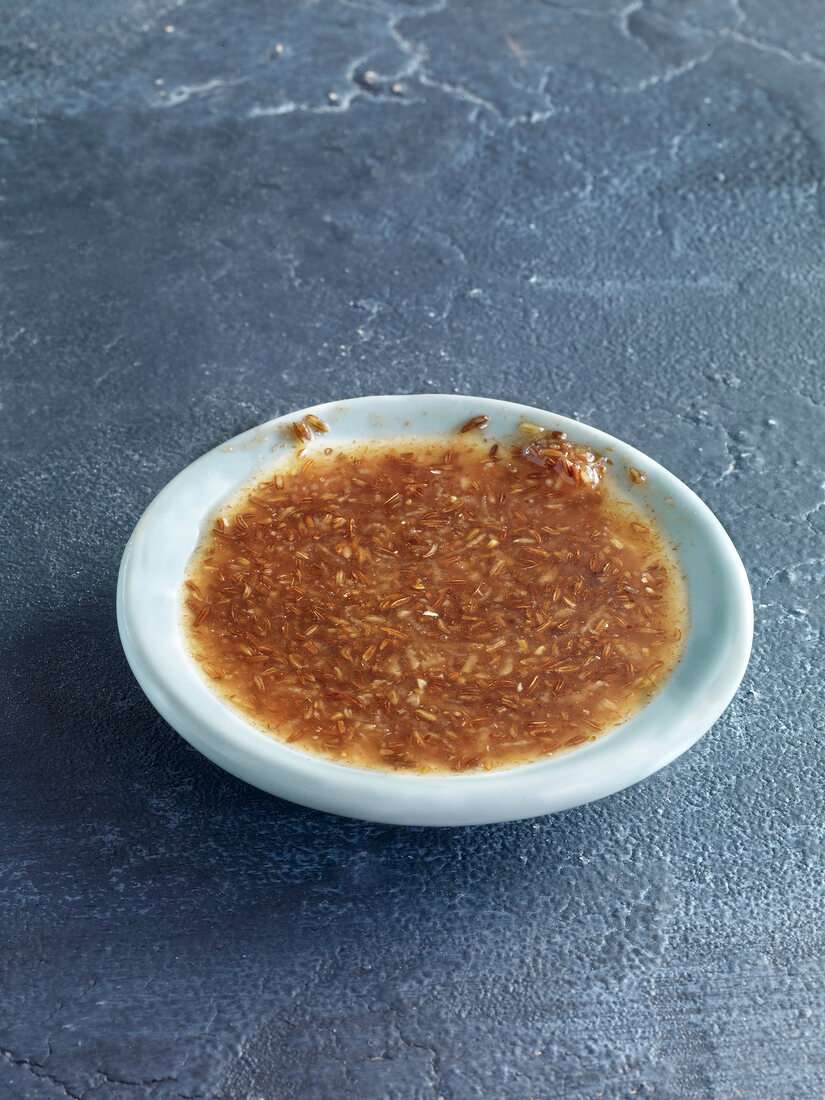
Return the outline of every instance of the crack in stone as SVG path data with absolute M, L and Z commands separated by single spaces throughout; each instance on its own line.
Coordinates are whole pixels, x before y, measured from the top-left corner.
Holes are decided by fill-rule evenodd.
M 818 401 L 809 393 L 801 389 L 797 389 L 792 392 L 796 393 L 806 401 L 814 408 L 820 410 L 825 408 L 825 401 Z
M 713 294 L 729 294 L 736 288 L 732 281 L 710 275 L 700 276 L 694 279 L 671 278 L 651 279 L 606 279 L 596 280 L 559 276 L 545 276 L 535 273 L 528 278 L 528 284 L 543 289 L 554 290 L 594 298 L 614 298 L 629 294 L 636 294 L 659 290 L 696 290 Z
M 641 36 L 636 34 L 632 29 L 630 25 L 630 17 L 637 12 L 644 8 L 644 0 L 629 0 L 631 1 L 627 4 L 616 13 L 619 29 L 623 36 L 637 44 L 647 53 L 653 55 L 648 42 Z
M 49 1072 L 45 1067 L 38 1063 L 22 1057 L 15 1057 L 12 1051 L 0 1050 L 0 1054 L 12 1065 L 23 1067 L 29 1070 L 37 1079 L 46 1080 L 62 1090 L 65 1095 L 75 1100 L 82 1100 L 82 1094 L 74 1091 L 60 1079 Z
M 648 77 L 639 82 L 636 89 L 642 91 L 658 84 L 665 84 L 709 61 L 724 42 L 733 42 L 780 57 L 792 64 L 810 66 L 825 72 L 825 60 L 807 52 L 796 53 L 784 47 L 745 33 L 740 29 L 747 23 L 746 13 L 741 9 L 740 0 L 729 0 L 737 25 L 713 31 L 698 27 L 691 28 L 693 38 L 714 40 L 715 45 L 700 55 L 677 66 L 666 68 L 664 72 Z M 618 25 L 622 35 L 636 43 L 658 62 L 658 57 L 643 35 L 634 30 L 631 23 L 631 16 L 645 8 L 645 0 L 633 0 L 617 12 Z
M 476 109 L 471 112 L 470 118 L 473 122 L 478 114 L 479 109 L 487 109 L 496 117 L 503 120 L 504 117 L 499 110 L 492 102 L 461 86 L 432 78 L 423 67 L 417 74 L 419 80 L 423 85 L 437 89 L 448 95 L 470 104 Z
M 600 10 L 591 8 L 573 6 L 569 6 L 561 3 L 555 3 L 550 0 L 543 0 L 542 4 L 542 8 L 556 11 L 568 15 L 578 15 L 590 18 L 612 19 L 621 14 L 623 9 L 617 12 L 611 9 Z M 641 0 L 635 0 L 633 7 Z
M 678 66 L 668 68 L 662 73 L 653 75 L 640 81 L 637 86 L 637 90 L 641 91 L 658 84 L 666 84 L 674 79 L 691 71 L 711 59 L 718 47 L 714 46 L 704 53 Z
M 818 534 L 813 523 L 813 517 L 817 515 L 825 506 L 825 496 L 824 498 L 812 508 L 806 511 L 802 517 L 811 529 L 814 534 Z M 820 486 L 821 491 L 825 491 L 825 481 Z
M 818 566 L 822 572 L 825 572 L 825 562 L 822 557 L 813 557 L 804 559 L 788 564 L 784 564 L 772 572 L 762 584 L 763 590 L 784 573 L 788 575 L 790 583 L 794 583 L 794 574 L 799 570 L 807 568 L 809 566 Z M 776 606 L 784 607 L 784 605 L 776 603 Z
M 409 1048 L 421 1050 L 429 1055 L 433 1080 L 432 1083 L 439 1100 L 448 1100 L 449 1092 L 443 1078 L 439 1053 L 434 1046 L 413 1040 L 403 1034 L 397 1020 L 392 1020 L 391 1025 L 401 1043 Z
M 253 78 L 249 76 L 234 78 L 215 78 L 200 84 L 182 85 L 171 91 L 165 96 L 156 100 L 151 106 L 162 109 L 174 107 L 185 102 L 192 97 L 198 97 L 209 93 L 219 88 L 234 87 L 247 83 Z
M 439 2 L 426 9 L 413 13 L 404 13 L 391 16 L 388 22 L 388 31 L 401 50 L 411 59 L 411 65 L 404 76 L 415 76 L 423 86 L 435 88 L 450 96 L 472 105 L 476 110 L 471 116 L 472 121 L 475 117 L 479 108 L 488 109 L 496 118 L 502 118 L 501 113 L 493 103 L 462 86 L 445 81 L 436 79 L 427 69 L 429 53 L 426 47 L 415 43 L 402 32 L 399 25 L 404 20 L 413 18 L 418 19 L 447 10 L 447 0 L 439 0 Z
M 98 1068 L 95 1072 L 95 1076 L 101 1077 L 105 1083 L 120 1085 L 136 1088 L 149 1088 L 164 1083 L 177 1082 L 177 1075 L 169 1076 L 162 1076 L 155 1078 L 143 1078 L 135 1080 L 123 1077 L 118 1077 Z
M 731 40 L 750 47 L 759 51 L 778 56 L 793 64 L 810 66 L 825 72 L 825 60 L 805 52 L 796 54 L 785 48 L 745 34 L 738 30 L 729 28 L 719 31 L 719 37 Z
M 738 25 L 741 26 L 747 22 L 747 15 L 742 9 L 740 0 L 730 0 L 731 7 L 737 20 Z

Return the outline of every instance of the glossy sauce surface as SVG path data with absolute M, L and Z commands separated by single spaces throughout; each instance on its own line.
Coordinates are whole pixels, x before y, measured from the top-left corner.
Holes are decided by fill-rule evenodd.
M 683 584 L 674 561 L 644 514 L 611 498 L 602 484 L 603 459 L 528 424 L 515 446 L 482 441 L 483 418 L 474 418 L 455 439 L 340 451 L 316 442 L 238 498 L 204 538 L 193 556 L 184 593 L 184 628 L 191 652 L 215 690 L 257 726 L 300 749 L 356 766 L 436 773 L 507 767 L 527 763 L 592 740 L 633 713 L 672 671 L 687 633 Z M 298 444 L 311 442 L 314 425 L 295 425 Z

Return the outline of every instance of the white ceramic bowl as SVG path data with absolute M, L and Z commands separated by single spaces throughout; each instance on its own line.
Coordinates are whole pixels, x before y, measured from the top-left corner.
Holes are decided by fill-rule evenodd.
M 188 741 L 218 765 L 255 786 L 305 806 L 362 819 L 408 825 L 470 825 L 522 818 L 563 810 L 614 793 L 646 777 L 679 756 L 709 729 L 730 702 L 744 674 L 752 643 L 753 607 L 745 570 L 726 532 L 704 503 L 680 481 L 643 454 L 612 437 L 580 423 L 527 406 L 477 397 L 426 394 L 368 397 L 320 405 L 284 416 L 244 433 L 194 462 L 161 491 L 140 519 L 126 547 L 120 568 L 117 608 L 122 645 L 137 680 L 156 709 Z M 687 578 L 691 627 L 684 654 L 671 679 L 638 714 L 599 740 L 543 762 L 483 774 L 428 776 L 380 772 L 333 763 L 281 743 L 249 724 L 214 693 L 186 651 L 181 630 L 179 594 L 185 566 L 204 529 L 224 502 L 263 472 L 274 468 L 292 445 L 289 424 L 312 411 L 331 426 L 321 445 L 343 445 L 357 441 L 453 433 L 468 418 L 481 413 L 491 417 L 486 436 L 508 438 L 524 419 L 561 431 L 613 459 L 607 475 L 615 494 L 629 497 L 628 466 L 643 469 L 648 481 L 632 489 L 632 500 L 651 509 L 676 552 Z

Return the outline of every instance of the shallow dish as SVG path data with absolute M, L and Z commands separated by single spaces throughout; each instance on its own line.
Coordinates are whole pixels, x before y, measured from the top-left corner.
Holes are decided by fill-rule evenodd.
M 562 810 L 614 793 L 655 772 L 690 747 L 713 724 L 731 700 L 744 674 L 752 642 L 753 606 L 744 567 L 721 524 L 693 492 L 655 462 L 615 438 L 572 420 L 520 404 L 465 396 L 426 394 L 361 398 L 315 406 L 276 419 L 219 446 L 188 467 L 162 490 L 140 519 L 125 549 L 119 574 L 117 608 L 122 645 L 138 682 L 161 715 L 196 748 L 224 769 L 258 787 L 303 805 L 355 818 L 409 825 L 470 825 L 529 817 Z M 491 420 L 484 433 L 491 438 L 511 438 L 523 419 L 562 432 L 612 459 L 607 476 L 612 492 L 650 510 L 686 573 L 691 628 L 683 656 L 672 677 L 640 712 L 600 739 L 544 761 L 507 770 L 449 776 L 381 772 L 337 764 L 281 743 L 253 726 L 212 691 L 187 652 L 181 628 L 179 594 L 187 561 L 216 510 L 242 487 L 277 465 L 295 445 L 290 424 L 311 412 L 330 424 L 325 447 L 417 436 L 449 436 L 468 418 L 485 413 Z M 629 492 L 631 467 L 644 471 L 647 481 Z

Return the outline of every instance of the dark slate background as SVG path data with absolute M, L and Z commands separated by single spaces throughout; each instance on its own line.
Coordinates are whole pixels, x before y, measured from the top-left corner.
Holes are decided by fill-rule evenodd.
M 0 278 L 3 788 L 0 1093 L 4 1097 L 427 1100 L 593 1100 L 637 1097 L 790 1100 L 825 1095 L 825 768 L 822 752 L 825 488 L 825 8 L 819 0 L 442 1 L 338 0 L 283 4 L 254 0 L 33 0 L 5 3 L 0 18 Z M 528 402 L 588 421 L 641 447 L 701 493 L 732 533 L 753 581 L 757 626 L 754 656 L 737 700 L 703 741 L 673 766 L 630 791 L 552 818 L 474 829 L 408 830 L 344 821 L 278 801 L 216 770 L 160 721 L 134 682 L 118 645 L 113 602 L 119 554 L 152 496 L 184 465 L 233 433 L 308 403 L 350 395 L 410 391 L 472 392 Z

